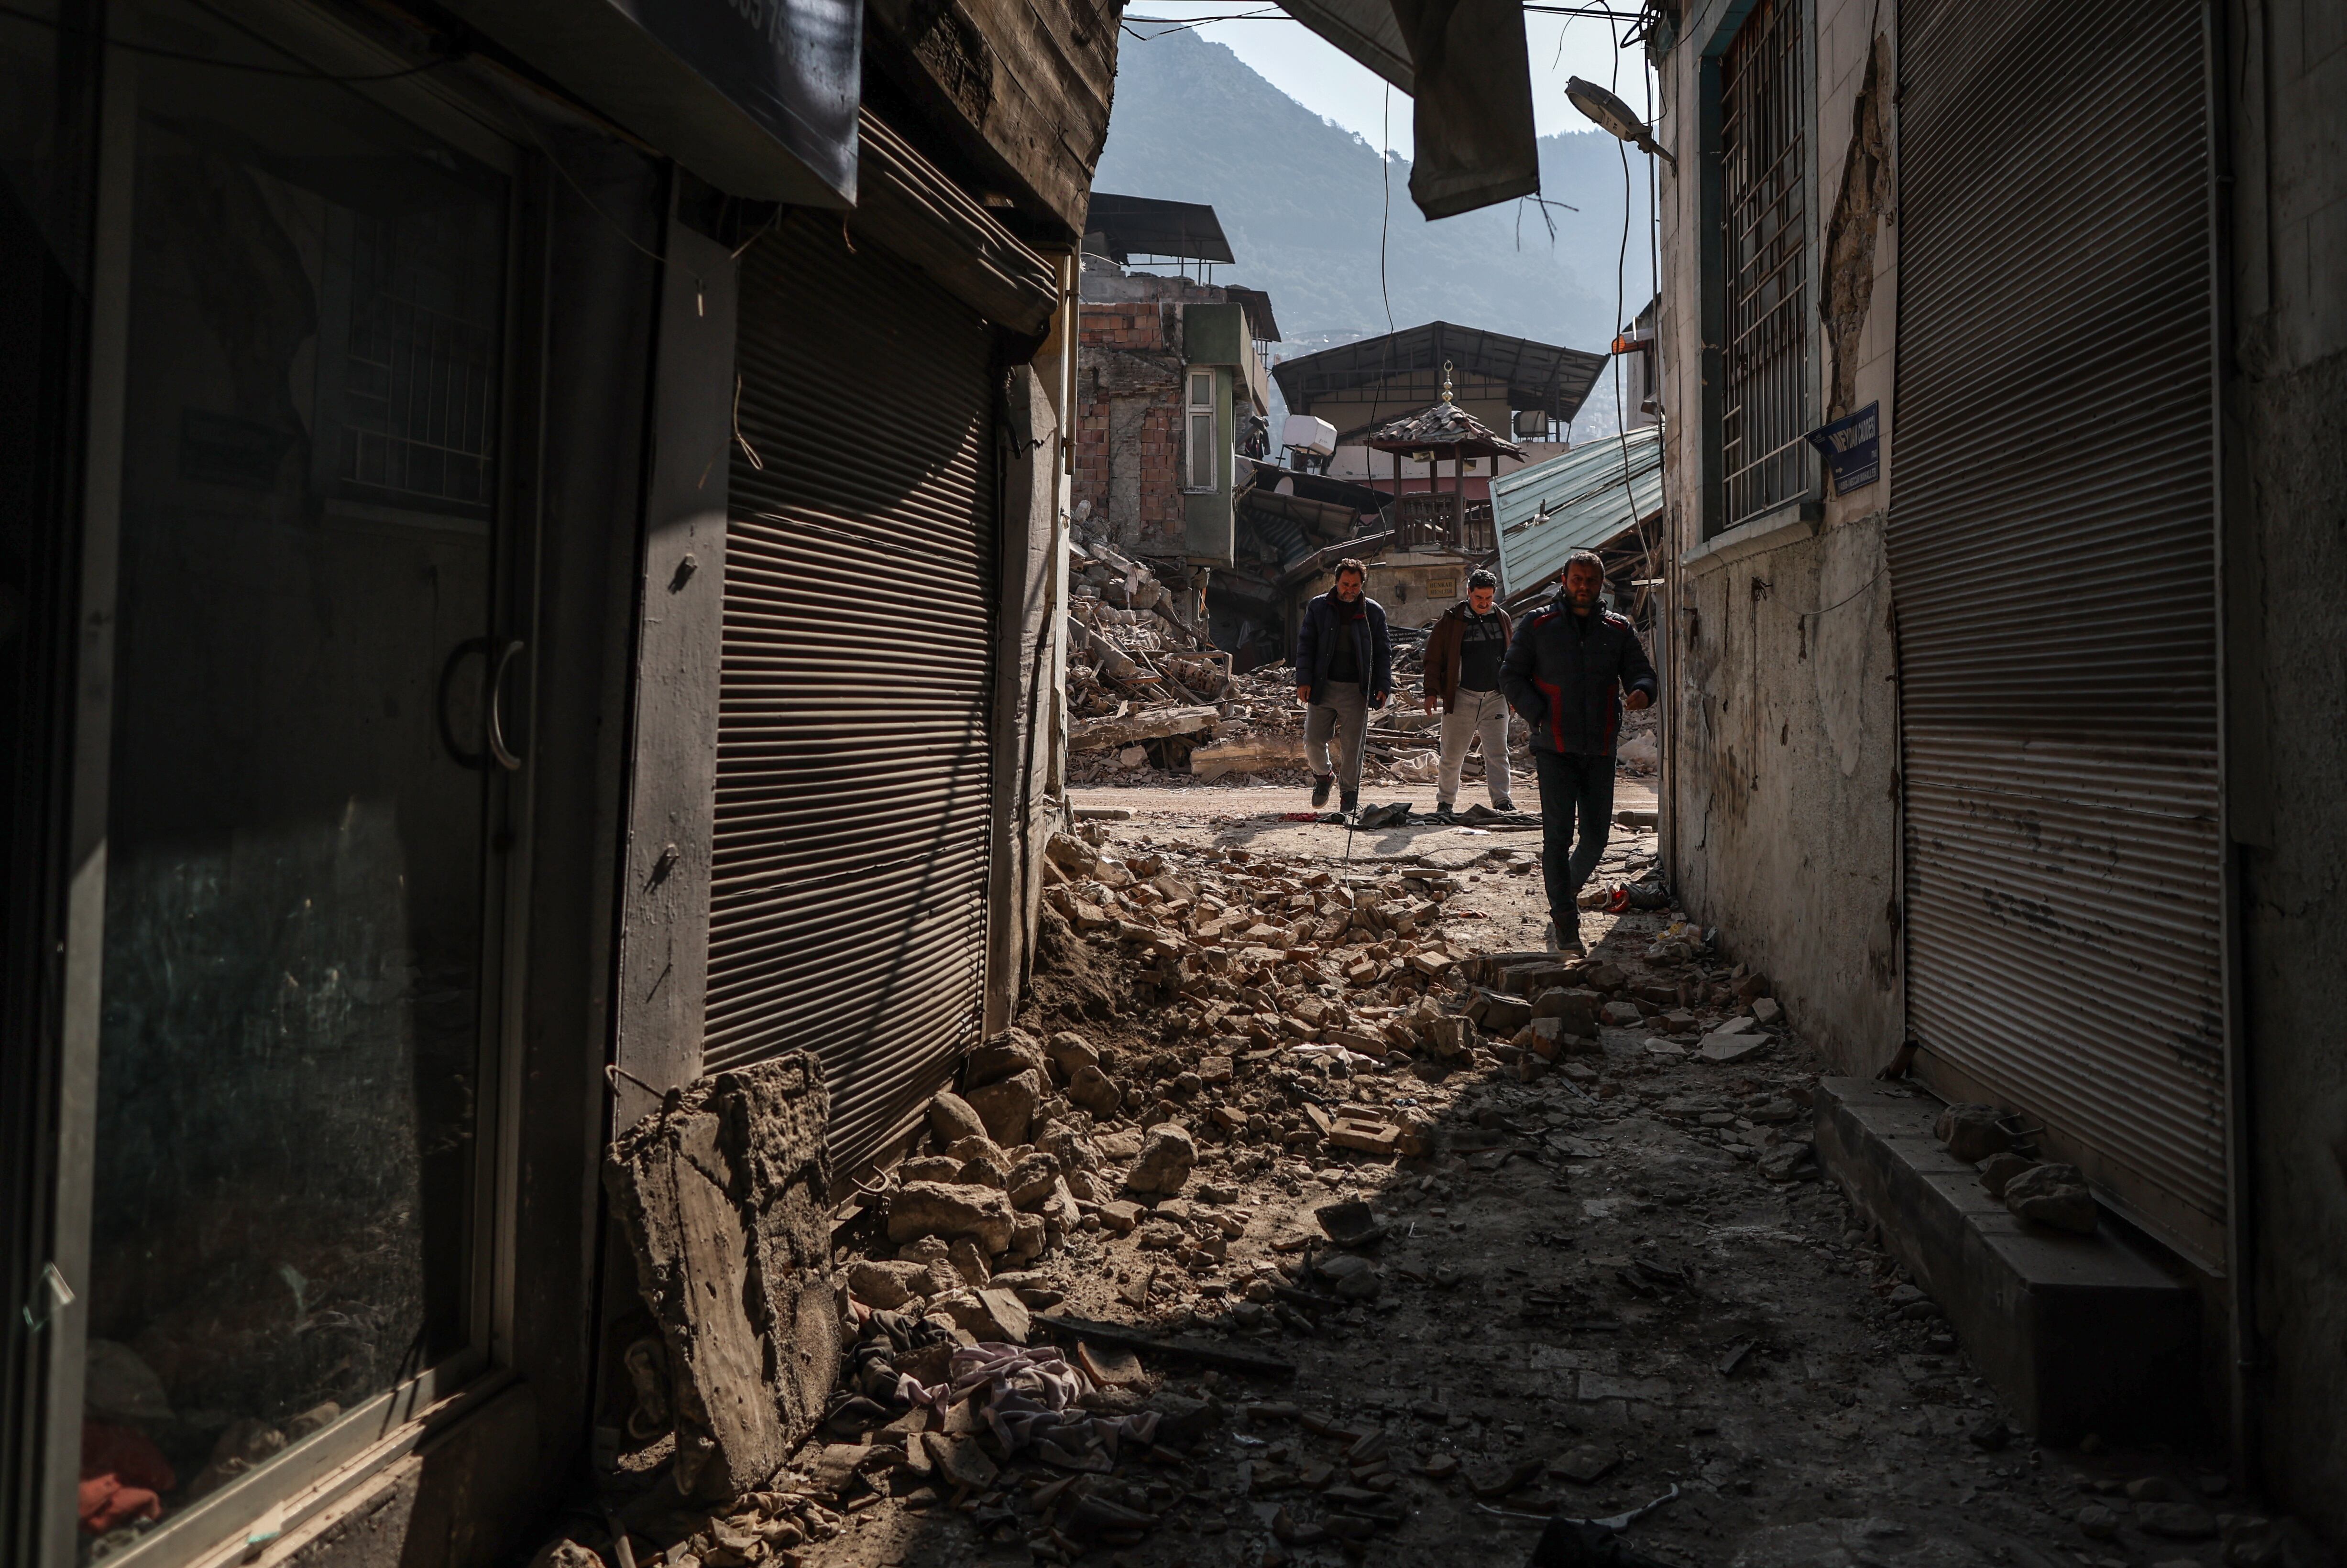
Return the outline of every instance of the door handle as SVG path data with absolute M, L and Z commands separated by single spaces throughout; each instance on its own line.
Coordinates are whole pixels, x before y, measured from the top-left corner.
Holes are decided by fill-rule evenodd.
M 508 770 L 519 770 L 525 763 L 507 745 L 504 736 L 501 708 L 503 682 L 510 662 L 526 647 L 523 641 L 516 639 L 508 642 L 499 655 L 490 675 L 487 718 L 487 738 L 490 751 L 499 765 Z

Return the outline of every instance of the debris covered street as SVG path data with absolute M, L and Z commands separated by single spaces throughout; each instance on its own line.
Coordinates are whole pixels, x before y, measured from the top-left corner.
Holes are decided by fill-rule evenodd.
M 1636 1553 L 1684 1564 L 2124 1565 L 2263 1561 L 2221 1478 L 2171 1452 L 2040 1452 L 2010 1428 L 1937 1309 L 1872 1243 L 1809 1156 L 1816 1060 L 1758 976 L 1703 948 L 1670 911 L 1588 916 L 1586 962 L 1532 952 L 1542 917 L 1532 833 L 1407 828 L 1358 834 L 1272 815 L 1285 791 L 1232 789 L 1080 796 L 1081 835 L 1056 840 L 1046 940 L 1020 1023 L 931 1115 L 940 1152 L 909 1157 L 839 1237 L 844 1277 L 867 1322 L 827 1424 L 780 1478 L 800 1495 L 685 1543 L 709 1568 L 771 1560 L 831 1567 L 993 1562 L 1459 1563 L 1524 1560 L 1546 1516 L 1618 1517 L 1667 1499 L 1621 1537 Z M 1046 1412 L 982 1363 L 1024 1339 L 1063 1387 Z M 1652 831 L 1617 829 L 1596 887 L 1627 881 L 1653 857 Z M 972 1112 L 1014 1147 L 951 1125 Z M 989 1196 L 1006 1243 L 985 1241 Z

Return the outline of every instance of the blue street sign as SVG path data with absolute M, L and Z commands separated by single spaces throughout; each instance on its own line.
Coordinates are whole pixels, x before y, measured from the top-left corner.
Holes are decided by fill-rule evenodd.
M 1879 478 L 1879 403 L 1870 403 L 1847 416 L 1808 433 L 1808 439 L 1826 456 L 1838 495 L 1874 484 Z

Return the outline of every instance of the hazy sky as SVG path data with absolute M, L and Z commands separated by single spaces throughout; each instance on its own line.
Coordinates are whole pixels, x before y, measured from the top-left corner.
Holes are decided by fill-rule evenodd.
M 1262 12 L 1259 19 L 1214 21 L 1195 29 L 1204 36 L 1230 46 L 1240 59 L 1300 104 L 1362 137 L 1373 148 L 1380 144 L 1389 89 L 1383 81 L 1273 7 L 1212 0 L 1130 0 L 1127 25 L 1143 36 L 1163 31 L 1140 18 L 1229 17 L 1246 12 Z M 1635 110 L 1650 113 L 1643 51 L 1633 47 L 1616 56 L 1614 34 L 1628 25 L 1599 18 L 1528 13 L 1526 18 L 1536 126 L 1542 135 L 1590 126 L 1564 97 L 1565 81 L 1572 75 L 1613 87 Z M 1412 105 L 1405 94 L 1391 93 L 1389 147 L 1407 157 L 1410 154 Z M 1128 33 L 1121 47 L 1144 51 L 1150 45 Z

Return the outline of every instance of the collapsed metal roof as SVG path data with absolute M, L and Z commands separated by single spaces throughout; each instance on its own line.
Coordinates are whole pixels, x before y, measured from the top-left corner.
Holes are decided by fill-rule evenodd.
M 1251 336 L 1259 341 L 1276 342 L 1280 341 L 1280 334 L 1268 294 L 1262 290 L 1234 285 L 1221 285 L 1229 301 L 1240 304 L 1248 321 Z
M 1560 422 L 1573 418 L 1607 362 L 1607 357 L 1439 321 L 1281 361 L 1271 372 L 1291 412 L 1311 412 L 1314 401 L 1389 382 L 1426 382 L 1424 397 L 1432 402 L 1447 361 L 1460 372 L 1504 382 L 1512 410 L 1541 412 Z M 1399 401 L 1409 394 L 1398 386 L 1391 394 Z
M 1621 436 L 1597 438 L 1551 459 L 1495 478 L 1491 488 L 1503 594 L 1511 596 L 1557 575 L 1573 550 L 1595 548 L 1659 512 L 1663 506 L 1660 428 L 1647 425 Z
M 1084 249 L 1122 264 L 1135 255 L 1224 263 L 1235 260 L 1214 209 L 1209 205 L 1096 192 L 1092 197 L 1085 226 Z

